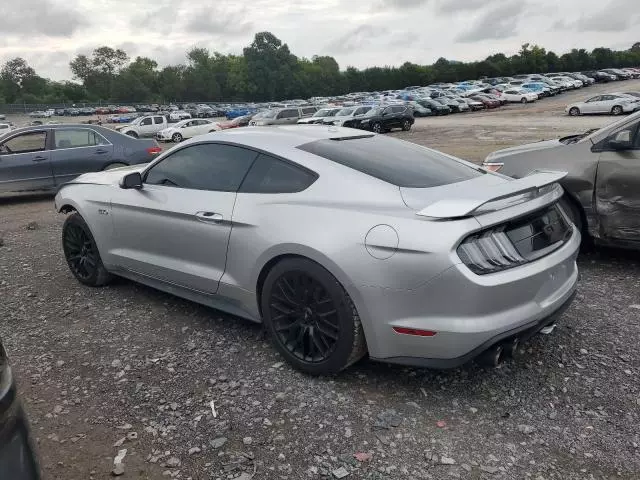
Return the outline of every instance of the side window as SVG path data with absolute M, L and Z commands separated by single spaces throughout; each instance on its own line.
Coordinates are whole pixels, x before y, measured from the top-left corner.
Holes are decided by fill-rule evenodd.
M 157 124 L 162 124 L 164 122 L 164 118 L 159 116 L 155 116 L 157 117 L 154 117 L 154 123 Z
M 385 114 L 391 114 L 393 110 L 392 109 L 391 107 L 387 107 L 383 112 L 383 116 Z
M 152 118 L 146 118 L 142 120 L 141 123 L 142 126 L 152 125 Z
M 55 148 L 58 149 L 73 148 L 94 146 L 104 144 L 104 140 L 92 130 L 88 129 L 58 129 L 54 131 L 55 139 Z
M 601 100 L 601 97 L 599 96 L 597 96 L 587 100 L 585 103 L 589 103 L 596 102 Z
M 29 132 L 11 138 L 0 145 L 0 153 L 10 154 L 17 153 L 25 153 L 43 151 L 46 149 L 46 141 L 47 133 L 43 131 L 38 132 Z
M 302 111 L 303 115 L 310 115 L 314 114 L 317 110 L 315 107 L 304 107 L 306 108 L 302 108 Z
M 150 169 L 147 173 L 144 181 L 148 184 L 200 190 L 236 192 L 257 154 L 250 150 L 235 146 L 216 144 L 199 144 L 184 148 L 167 157 Z
M 396 107 L 392 107 L 393 112 L 396 113 L 401 113 L 405 111 L 405 107 L 401 106 L 394 106 Z
M 254 163 L 241 186 L 240 192 L 249 193 L 261 193 L 265 194 L 286 193 L 293 193 L 302 191 L 309 187 L 317 178 L 315 174 L 307 170 L 289 163 L 264 154 L 260 154 Z

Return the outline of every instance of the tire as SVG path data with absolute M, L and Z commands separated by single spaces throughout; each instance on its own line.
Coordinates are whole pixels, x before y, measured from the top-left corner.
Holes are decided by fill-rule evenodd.
M 569 194 L 565 193 L 559 202 L 562 207 L 564 211 L 572 222 L 580 232 L 583 232 L 583 223 L 581 214 L 574 202 L 568 195 Z
M 128 166 L 127 164 L 123 163 L 116 162 L 108 165 L 102 170 L 104 171 L 111 170 L 117 168 Z
M 335 374 L 353 364 L 366 354 L 366 343 L 360 319 L 354 304 L 344 288 L 331 273 L 315 262 L 304 258 L 289 258 L 277 263 L 266 276 L 262 290 L 260 301 L 264 323 L 275 347 L 284 358 L 298 370 L 314 375 Z
M 104 267 L 96 244 L 93 236 L 88 226 L 80 214 L 74 213 L 67 217 L 64 223 L 62 231 L 62 242 L 65 258 L 70 269 L 75 278 L 82 284 L 93 287 L 98 287 L 106 285 L 111 281 L 113 277 Z
M 138 134 L 136 132 L 132 131 L 127 131 L 125 134 L 133 138 L 139 138 Z
M 372 126 L 372 131 L 376 133 L 383 133 L 383 129 L 381 123 L 379 122 L 375 122 Z
M 617 105 L 612 108 L 611 113 L 616 116 L 620 115 L 623 113 L 623 109 L 621 106 Z
M 579 116 L 581 112 L 580 111 L 578 107 L 572 107 L 569 111 L 569 115 L 572 116 Z
M 412 125 L 410 121 L 408 120 L 404 120 L 402 124 L 402 130 L 404 131 L 408 131 L 411 129 Z
M 528 103 L 528 100 L 524 97 L 521 98 L 521 103 L 524 104 Z
M 175 143 L 179 143 L 183 140 L 183 136 L 179 133 L 174 133 L 172 137 L 172 141 Z

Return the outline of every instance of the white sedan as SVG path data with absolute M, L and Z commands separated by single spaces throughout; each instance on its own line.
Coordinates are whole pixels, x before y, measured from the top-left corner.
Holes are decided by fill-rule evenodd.
M 601 113 L 617 115 L 624 113 L 630 113 L 640 109 L 640 103 L 637 98 L 624 94 L 606 94 L 592 97 L 585 101 L 568 105 L 565 110 L 569 115 L 574 116 L 585 114 L 596 114 Z
M 178 121 L 192 118 L 191 114 L 185 111 L 178 110 L 176 111 L 172 111 L 169 115 L 169 121 Z
M 171 141 L 178 143 L 185 139 L 191 138 L 195 136 L 220 130 L 220 127 L 215 123 L 210 120 L 204 119 L 189 119 L 177 123 L 161 131 L 156 134 L 156 139 L 160 141 Z
M 509 88 L 502 93 L 501 98 L 509 102 L 517 102 L 524 103 L 533 102 L 538 99 L 538 94 L 530 90 L 519 88 Z

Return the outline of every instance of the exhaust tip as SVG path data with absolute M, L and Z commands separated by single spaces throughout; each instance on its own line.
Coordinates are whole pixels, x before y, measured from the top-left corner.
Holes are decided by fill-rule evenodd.
M 483 365 L 493 367 L 497 367 L 501 363 L 503 355 L 503 345 L 497 345 L 486 350 L 480 357 L 480 361 Z

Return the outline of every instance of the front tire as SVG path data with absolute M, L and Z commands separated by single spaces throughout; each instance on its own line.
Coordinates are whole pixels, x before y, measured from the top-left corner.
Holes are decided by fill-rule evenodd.
M 127 135 L 133 138 L 139 138 L 138 134 L 136 132 L 132 131 L 127 131 L 126 134 Z
M 183 140 L 183 136 L 179 133 L 174 133 L 172 137 L 172 141 L 175 143 L 179 143 Z
M 622 114 L 623 112 L 623 108 L 620 106 L 617 105 L 612 108 L 611 112 L 613 115 L 618 116 Z
M 80 214 L 73 212 L 65 221 L 63 226 L 62 237 L 63 251 L 68 265 L 72 273 L 79 282 L 88 286 L 97 287 L 105 285 L 111 281 L 112 276 L 105 268 L 103 264 L 96 244 L 92 234 L 88 226 Z
M 572 107 L 569 111 L 569 115 L 572 116 L 578 116 L 580 115 L 580 111 L 579 108 L 575 107 Z
M 290 258 L 282 261 L 275 265 L 266 277 L 260 298 L 263 320 L 276 348 L 285 359 L 296 368 L 306 373 L 316 375 L 335 374 L 353 364 L 366 354 L 366 344 L 360 319 L 353 302 L 343 287 L 332 274 L 315 262 L 302 258 Z

